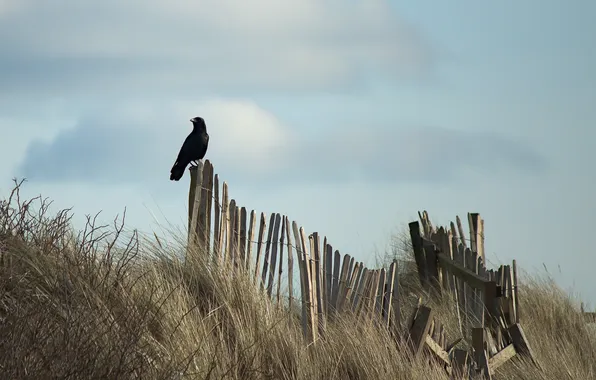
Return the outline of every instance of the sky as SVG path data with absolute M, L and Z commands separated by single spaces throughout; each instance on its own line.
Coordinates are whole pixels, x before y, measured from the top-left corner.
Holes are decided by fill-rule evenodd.
M 568 2 L 546 0 L 515 2 L 348 0 L 225 0 L 172 1 L 0 0 L 0 197 L 12 190 L 12 178 L 27 178 L 23 193 L 51 198 L 56 208 L 73 207 L 76 224 L 99 211 L 107 222 L 127 208 L 127 225 L 148 232 L 168 223 L 185 228 L 189 172 L 178 182 L 169 182 L 169 171 L 182 142 L 191 129 L 190 117 L 204 116 L 211 139 L 207 157 L 240 206 L 266 213 L 279 212 L 298 222 L 307 231 L 326 235 L 333 247 L 373 266 L 376 253 L 386 250 L 392 235 L 417 218 L 417 211 L 427 210 L 435 224 L 442 225 L 476 211 L 485 219 L 485 242 L 489 267 L 515 260 L 524 271 L 539 273 L 546 267 L 561 286 L 596 305 L 593 276 L 596 258 L 590 247 L 596 204 L 595 143 L 596 101 L 596 2 L 579 0 Z

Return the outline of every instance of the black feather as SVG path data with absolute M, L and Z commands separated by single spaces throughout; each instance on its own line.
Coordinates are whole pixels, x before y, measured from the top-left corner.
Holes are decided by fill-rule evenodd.
M 193 130 L 186 138 L 182 146 L 175 162 L 171 170 L 170 179 L 171 180 L 177 181 L 181 179 L 187 166 L 192 162 L 203 159 L 207 151 L 209 140 L 204 119 L 197 117 L 192 119 L 193 125 Z

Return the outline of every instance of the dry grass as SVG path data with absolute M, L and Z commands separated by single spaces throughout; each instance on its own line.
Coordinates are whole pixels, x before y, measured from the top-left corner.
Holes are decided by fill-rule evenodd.
M 423 359 L 412 360 L 406 346 L 372 323 L 357 322 L 350 314 L 329 323 L 325 339 L 310 347 L 303 343 L 298 317 L 269 302 L 242 272 L 233 277 L 199 258 L 204 257 L 197 251 L 193 261 L 184 263 L 179 259 L 183 244 L 165 249 L 154 241 L 124 230 L 120 221 L 112 227 L 95 225 L 92 218 L 82 233 L 72 234 L 68 210 L 49 216 L 46 200 L 20 201 L 17 187 L 11 198 L 0 203 L 0 248 L 2 259 L 0 270 L 0 378 L 5 379 L 183 379 L 447 379 L 443 369 Z M 496 379 L 594 379 L 596 339 L 587 330 L 576 307 L 552 282 L 527 280 L 521 296 L 523 325 L 545 370 L 541 372 L 521 362 L 505 365 Z M 402 303 L 402 331 L 420 293 L 414 269 L 406 262 L 401 271 Z M 459 337 L 452 303 L 428 301 L 446 325 L 449 340 Z

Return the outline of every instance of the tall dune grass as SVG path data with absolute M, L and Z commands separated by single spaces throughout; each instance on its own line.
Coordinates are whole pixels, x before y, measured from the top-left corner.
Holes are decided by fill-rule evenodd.
M 69 209 L 49 216 L 47 200 L 39 198 L 25 201 L 19 199 L 18 186 L 0 206 L 0 379 L 359 379 L 449 379 L 443 368 L 425 358 L 413 359 L 406 344 L 371 322 L 363 322 L 348 314 L 329 322 L 326 334 L 317 344 L 309 345 L 303 340 L 298 314 L 268 300 L 246 273 L 240 271 L 233 274 L 210 264 L 203 252 L 193 252 L 193 260 L 182 261 L 183 238 L 173 247 L 164 248 L 155 240 L 124 229 L 123 221 L 116 221 L 113 226 L 97 226 L 92 218 L 82 232 L 74 233 L 71 227 Z M 595 379 L 596 340 L 584 323 L 572 300 L 550 281 L 527 278 L 521 296 L 522 323 L 542 365 L 543 371 L 519 361 L 506 364 L 496 375 L 496 379 Z M 415 267 L 406 261 L 401 269 L 400 280 L 402 310 L 401 333 L 407 329 L 407 318 L 417 302 L 417 295 L 424 295 L 416 281 Z M 448 300 L 440 302 L 425 299 L 438 314 L 453 342 L 459 335 L 452 305 Z

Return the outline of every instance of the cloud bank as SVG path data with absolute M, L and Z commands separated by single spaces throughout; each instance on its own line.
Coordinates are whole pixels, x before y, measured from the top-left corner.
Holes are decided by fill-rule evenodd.
M 107 116 L 98 115 L 82 119 L 75 128 L 63 131 L 50 141 L 34 141 L 29 146 L 23 162 L 19 165 L 18 172 L 29 179 L 48 182 L 59 181 L 76 181 L 122 183 L 156 182 L 165 181 L 182 141 L 192 128 L 189 121 L 186 126 L 179 122 L 190 109 L 205 117 L 211 138 L 207 156 L 217 167 L 217 173 L 240 180 L 272 183 L 302 181 L 326 182 L 365 181 L 382 181 L 401 182 L 405 181 L 442 182 L 456 179 L 463 173 L 471 171 L 493 173 L 502 170 L 516 170 L 522 173 L 535 173 L 545 168 L 546 163 L 542 157 L 522 143 L 494 134 L 433 127 L 387 126 L 360 128 L 345 126 L 302 135 L 253 102 L 235 100 L 214 100 L 192 106 L 178 105 L 167 112 L 171 119 L 155 117 L 142 112 Z
M 198 93 L 257 91 L 308 91 L 342 89 L 363 85 L 370 71 L 388 78 L 420 76 L 432 66 L 433 58 L 428 44 L 413 28 L 397 17 L 386 0 L 289 0 L 283 1 L 267 0 L 245 1 L 241 0 L 161 1 L 154 0 L 106 1 L 71 0 L 49 1 L 28 0 L 4 1 L 0 13 L 0 83 L 14 92 L 93 95 L 98 93 L 159 95 L 164 93 L 194 95 Z

